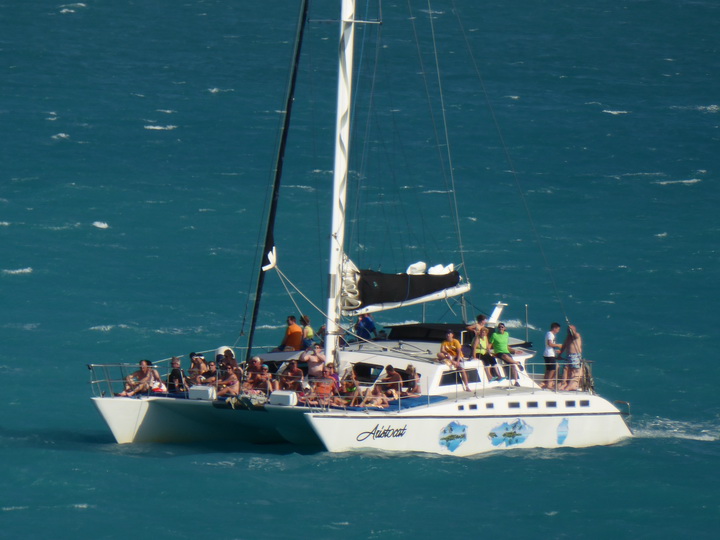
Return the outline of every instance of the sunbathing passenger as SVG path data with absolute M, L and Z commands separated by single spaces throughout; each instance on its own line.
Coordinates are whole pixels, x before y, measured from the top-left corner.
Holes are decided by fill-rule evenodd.
M 339 396 L 339 391 L 335 381 L 330 375 L 326 368 L 324 369 L 321 377 L 314 380 L 311 391 L 306 397 L 306 401 L 309 405 L 324 406 L 332 405 L 337 406 L 346 406 L 348 402 Z
M 286 368 L 280 378 L 280 389 L 285 390 L 290 390 L 298 392 L 302 390 L 302 383 L 304 375 L 303 371 L 297 366 L 297 360 L 291 360 Z
M 308 378 L 318 378 L 322 376 L 323 367 L 326 360 L 324 353 L 320 345 L 317 344 L 312 347 L 307 349 L 303 355 L 301 360 L 307 363 L 308 369 Z
M 191 351 L 190 355 L 191 365 L 189 369 L 189 375 L 188 379 L 190 380 L 191 384 L 200 384 L 198 379 L 204 372 L 208 371 L 208 366 L 205 362 L 205 359 L 203 355 Z
M 177 393 L 183 392 L 187 390 L 188 384 L 187 379 L 184 372 L 181 368 L 181 361 L 179 357 L 172 357 L 170 362 L 171 366 L 171 371 L 168 376 L 167 382 L 167 386 L 170 392 Z
M 360 400 L 361 394 L 359 385 L 355 371 L 355 365 L 348 367 L 339 386 L 340 391 L 340 395 L 349 400 L 348 404 L 351 406 L 355 406 Z
M 387 365 L 385 369 L 387 376 L 382 379 L 380 383 L 376 384 L 376 386 L 380 386 L 385 396 L 391 399 L 397 399 L 400 395 L 402 391 L 402 376 L 396 371 L 392 365 Z
M 212 361 L 208 365 L 208 370 L 201 374 L 198 378 L 198 384 L 205 385 L 213 385 L 217 382 L 218 378 L 217 366 L 216 362 Z
M 232 350 L 228 348 L 224 350 L 223 355 L 217 355 L 219 356 L 215 359 L 219 361 L 219 365 L 225 370 L 230 369 L 235 370 L 239 367 L 236 359 Z
M 259 391 L 269 395 L 273 390 L 273 380 L 267 365 L 263 364 L 260 371 L 258 372 L 253 371 L 248 373 L 248 379 L 244 386 L 245 390 Z
M 405 370 L 408 375 L 408 379 L 406 381 L 406 391 L 402 392 L 400 396 L 406 397 L 410 397 L 419 396 L 421 393 L 420 380 L 420 376 L 417 372 L 416 367 L 409 363 Z
M 360 405 L 362 407 L 366 406 L 371 407 L 376 407 L 385 408 L 389 406 L 389 402 L 380 385 L 376 384 L 372 388 L 367 391 L 365 396 L 363 400 Z
M 129 397 L 140 393 L 149 392 L 155 381 L 162 382 L 158 372 L 152 367 L 152 363 L 148 360 L 140 360 L 140 369 L 134 372 L 127 377 L 124 391 L 116 395 Z
M 217 396 L 236 396 L 240 390 L 240 382 L 236 373 L 232 369 L 226 371 L 224 376 L 218 381 L 217 386 L 218 387 Z

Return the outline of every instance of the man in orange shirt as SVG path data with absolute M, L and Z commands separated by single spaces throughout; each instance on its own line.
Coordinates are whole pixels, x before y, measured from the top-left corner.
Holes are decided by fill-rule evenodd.
M 281 351 L 288 350 L 300 350 L 302 347 L 302 337 L 303 335 L 302 328 L 297 324 L 295 316 L 291 315 L 287 319 L 287 328 L 283 340 L 277 350 Z
M 460 342 L 456 339 L 455 339 L 453 331 L 448 330 L 446 334 L 446 340 L 442 342 L 441 348 L 437 356 L 438 362 L 445 362 L 449 367 L 453 367 L 460 372 L 463 383 L 464 389 L 469 392 L 470 390 L 468 382 L 468 378 L 462 364 L 463 357 L 462 346 Z

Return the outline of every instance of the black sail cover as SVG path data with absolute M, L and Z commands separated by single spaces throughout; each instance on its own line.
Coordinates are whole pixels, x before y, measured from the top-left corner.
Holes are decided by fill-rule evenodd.
M 360 270 L 360 275 L 358 287 L 361 306 L 366 307 L 370 305 L 394 302 L 404 302 L 456 286 L 460 281 L 460 274 L 456 271 L 441 275 L 427 274 L 416 275 L 412 274 L 387 274 L 370 270 Z

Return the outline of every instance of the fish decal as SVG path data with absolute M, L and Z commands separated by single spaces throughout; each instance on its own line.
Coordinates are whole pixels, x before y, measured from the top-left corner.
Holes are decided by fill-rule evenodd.
M 505 422 L 495 427 L 493 431 L 489 432 L 488 436 L 493 446 L 499 446 L 503 444 L 507 447 L 522 444 L 534 432 L 534 428 L 519 418 L 512 422 Z
M 454 421 L 441 430 L 439 441 L 441 446 L 446 447 L 449 451 L 453 452 L 463 443 L 467 440 L 467 426 L 466 426 Z

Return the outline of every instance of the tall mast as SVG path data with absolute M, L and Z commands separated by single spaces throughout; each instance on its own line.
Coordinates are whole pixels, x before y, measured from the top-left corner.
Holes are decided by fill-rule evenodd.
M 285 103 L 285 115 L 282 128 L 280 141 L 276 158 L 274 180 L 268 217 L 261 269 L 259 271 L 250 329 L 247 344 L 247 360 L 250 360 L 264 282 L 265 272 L 275 266 L 275 253 L 274 230 L 285 152 L 291 117 L 292 105 L 294 101 L 295 88 L 308 9 L 308 0 L 302 0 L 301 5 L 293 55 L 293 62 L 288 85 Z
M 328 360 L 338 363 L 337 345 L 340 331 L 341 309 L 341 290 L 345 229 L 347 184 L 349 163 L 350 121 L 353 65 L 355 22 L 355 0 L 342 0 L 339 51 L 337 105 L 336 122 L 336 136 L 334 166 L 332 212 L 332 224 L 330 240 L 329 284 L 325 347 Z

